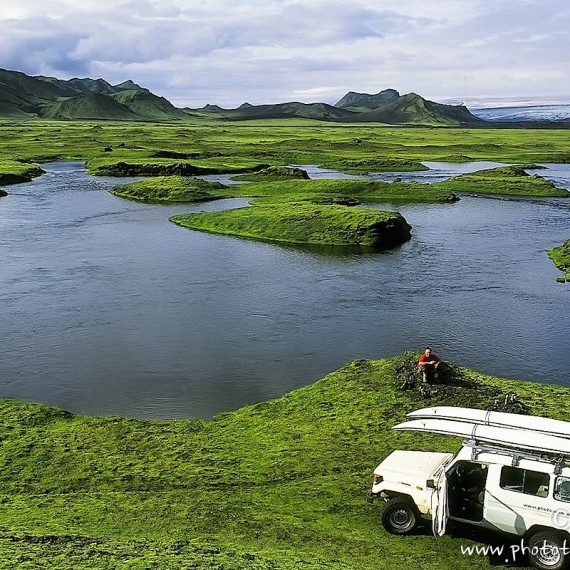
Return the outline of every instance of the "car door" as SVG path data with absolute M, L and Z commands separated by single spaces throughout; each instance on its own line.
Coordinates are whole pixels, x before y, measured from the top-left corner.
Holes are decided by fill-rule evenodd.
M 484 518 L 486 525 L 511 534 L 522 535 L 527 529 L 536 524 L 551 526 L 552 510 L 549 506 L 549 499 L 551 478 L 549 473 L 535 469 L 526 469 L 505 465 L 490 465 L 484 502 Z

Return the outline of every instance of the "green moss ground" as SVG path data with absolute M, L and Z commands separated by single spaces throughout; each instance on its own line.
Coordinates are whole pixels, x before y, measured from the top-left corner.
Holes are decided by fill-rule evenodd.
M 194 122 L 186 125 L 169 125 L 118 123 L 34 121 L 0 123 L 0 159 L 42 162 L 55 159 L 86 160 L 92 171 L 118 163 L 169 165 L 186 161 L 197 166 L 227 171 L 264 164 L 279 166 L 291 164 L 307 164 L 324 165 L 340 169 L 360 168 L 372 170 L 395 163 L 398 168 L 407 161 L 441 161 L 464 162 L 475 160 L 489 160 L 517 164 L 555 162 L 570 163 L 570 141 L 565 130 L 532 129 L 531 138 L 527 129 L 460 129 L 408 128 L 361 124 L 354 125 L 324 124 L 314 121 L 254 121 L 236 124 L 197 118 Z M 177 153 L 187 158 L 163 158 L 160 152 Z
M 389 202 L 422 203 L 453 202 L 458 198 L 448 189 L 435 188 L 431 185 L 408 182 L 394 182 L 390 183 L 381 181 L 340 179 L 336 180 L 319 179 L 313 180 L 278 181 L 235 186 L 231 188 L 231 192 L 234 196 L 255 197 L 268 197 L 279 200 L 294 199 L 296 195 L 305 195 L 324 194 L 349 196 L 363 202 Z
M 410 238 L 409 227 L 400 213 L 334 205 L 321 206 L 307 202 L 288 202 L 276 203 L 271 202 L 251 207 L 215 212 L 207 212 L 174 216 L 169 219 L 182 227 L 216 233 L 284 243 L 316 245 L 353 246 L 388 248 L 402 243 Z
M 570 197 L 570 192 L 566 190 L 557 188 L 553 183 L 537 175 L 528 175 L 522 166 L 508 166 L 485 170 L 453 177 L 448 180 L 435 184 L 435 186 L 455 192 L 463 192 L 481 194 L 506 195 L 528 197 Z
M 565 276 L 557 279 L 557 281 L 562 281 L 560 282 L 569 281 L 570 283 L 570 240 L 568 240 L 560 246 L 551 249 L 547 252 L 549 256 L 558 268 L 565 272 Z
M 41 405 L 1 399 L 0 450 L 0 568 L 43 568 L 168 569 L 172 568 L 263 569 L 328 568 L 362 570 L 382 568 L 395 569 L 407 565 L 428 570 L 490 567 L 485 556 L 462 557 L 459 545 L 469 543 L 468 539 L 422 535 L 400 538 L 385 533 L 378 523 L 379 505 L 368 506 L 365 500 L 374 467 L 395 448 L 454 452 L 460 440 L 427 434 L 396 433 L 389 428 L 404 420 L 405 413 L 426 405 L 463 404 L 486 408 L 515 391 L 531 413 L 570 421 L 570 401 L 567 388 L 491 378 L 468 370 L 462 383 L 424 400 L 416 390 L 400 391 L 397 372 L 406 360 L 414 362 L 416 354 L 377 361 L 356 361 L 317 382 L 277 399 L 217 416 L 211 420 L 144 421 L 120 418 L 81 417 Z
M 241 197 L 268 198 L 267 202 L 287 202 L 303 200 L 310 200 L 314 197 L 329 196 L 333 202 L 340 197 L 348 197 L 355 200 L 382 203 L 423 203 L 453 202 L 458 198 L 451 192 L 445 189 L 436 188 L 432 185 L 402 182 L 386 182 L 366 180 L 306 180 L 293 178 L 284 180 L 274 180 L 229 186 L 228 188 L 204 185 L 202 189 L 212 197 Z M 171 176 L 173 177 L 156 177 L 114 187 L 112 193 L 124 197 L 153 201 L 159 197 L 161 202 L 179 202 L 181 193 L 189 185 L 195 185 L 195 182 L 186 182 L 184 177 Z M 260 180 L 254 174 L 245 176 L 253 180 Z M 193 180 L 187 176 L 186 180 Z M 211 199 L 206 195 L 205 199 Z M 189 197 L 194 195 L 190 192 Z

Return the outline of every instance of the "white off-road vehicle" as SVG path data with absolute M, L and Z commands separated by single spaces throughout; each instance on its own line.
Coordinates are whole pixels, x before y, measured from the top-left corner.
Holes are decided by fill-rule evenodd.
M 461 436 L 466 438 L 457 454 L 394 450 L 374 471 L 372 491 L 368 495 L 369 502 L 379 497 L 387 502 L 381 515 L 383 526 L 389 533 L 401 535 L 412 533 L 422 522 L 430 521 L 435 536 L 444 535 L 448 519 L 522 537 L 519 552 L 527 554 L 534 568 L 556 570 L 570 567 L 570 423 L 550 419 L 463 408 L 436 407 L 419 410 L 408 415 L 408 421 L 393 428 Z

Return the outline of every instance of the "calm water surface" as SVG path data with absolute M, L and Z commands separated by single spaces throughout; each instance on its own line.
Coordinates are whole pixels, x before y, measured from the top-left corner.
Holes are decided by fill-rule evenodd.
M 570 327 L 570 285 L 554 282 L 559 273 L 544 252 L 569 237 L 570 200 L 506 200 L 466 197 L 456 204 L 398 207 L 413 227 L 413 240 L 390 253 L 334 255 L 184 230 L 168 222 L 168 215 L 246 205 L 247 200 L 227 200 L 193 206 L 157 206 L 125 201 L 106 192 L 116 179 L 87 177 L 79 163 L 44 164 L 47 174 L 31 183 L 9 187 L 10 196 L 0 199 L 0 299 L 2 330 L 0 361 L 0 395 L 48 403 L 81 413 L 122 415 L 153 418 L 204 417 L 277 396 L 315 380 L 355 358 L 379 358 L 432 344 L 440 356 L 494 375 L 570 385 L 568 340 Z M 555 176 L 570 188 L 570 167 L 558 166 Z

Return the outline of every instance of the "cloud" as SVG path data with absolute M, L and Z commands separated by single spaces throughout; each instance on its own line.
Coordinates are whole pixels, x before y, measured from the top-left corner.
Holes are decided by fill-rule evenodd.
M 23 0 L 0 15 L 0 49 L 3 67 L 35 74 L 103 77 L 113 83 L 130 78 L 177 103 L 198 106 L 208 102 L 231 106 L 243 102 L 264 103 L 301 99 L 337 101 L 348 89 L 374 93 L 388 87 L 435 97 L 471 95 L 522 95 L 570 92 L 568 64 L 561 55 L 568 52 L 570 15 L 562 0 L 552 0 L 547 11 L 543 3 L 533 0 L 403 0 L 354 0 L 350 3 L 337 0 L 125 0 L 84 0 L 80 3 L 63 0 Z

